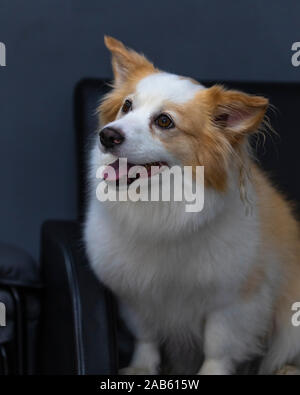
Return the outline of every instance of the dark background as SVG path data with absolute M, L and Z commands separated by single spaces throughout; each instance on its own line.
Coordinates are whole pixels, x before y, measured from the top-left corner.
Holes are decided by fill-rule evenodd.
M 142 51 L 161 68 L 173 72 L 206 80 L 259 81 L 300 81 L 300 67 L 296 68 L 291 65 L 292 43 L 300 40 L 300 1 L 266 0 L 243 1 L 199 0 L 144 0 L 109 0 L 0 0 L 0 41 L 5 43 L 7 51 L 7 66 L 0 69 L 0 240 L 14 243 L 28 250 L 34 257 L 38 257 L 40 224 L 47 218 L 74 219 L 77 213 L 76 169 L 72 95 L 75 84 L 83 77 L 111 77 L 110 60 L 109 55 L 103 44 L 103 34 L 111 34 L 137 50 Z

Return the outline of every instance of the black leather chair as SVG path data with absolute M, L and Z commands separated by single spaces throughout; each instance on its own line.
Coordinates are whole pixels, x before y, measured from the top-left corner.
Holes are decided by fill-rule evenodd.
M 34 374 L 36 370 L 37 344 L 39 329 L 40 305 L 40 291 L 42 286 L 38 264 L 23 250 L 14 246 L 3 243 L 0 243 L 0 302 L 2 303 L 0 329 L 0 375 L 15 375 Z
M 88 265 L 81 239 L 81 223 L 84 213 L 85 180 L 86 166 L 85 155 L 90 136 L 97 130 L 98 120 L 95 111 L 100 98 L 109 90 L 105 80 L 85 79 L 78 84 L 75 91 L 75 121 L 78 152 L 79 201 L 78 222 L 51 221 L 44 224 L 42 231 L 42 251 L 41 260 L 43 272 L 43 281 L 45 285 L 43 304 L 42 325 L 42 334 L 40 342 L 40 373 L 77 374 L 116 374 L 119 367 L 125 366 L 129 360 L 133 342 L 132 338 L 118 317 L 117 307 L 112 294 L 98 282 Z M 300 84 L 258 83 L 250 83 L 218 81 L 228 87 L 266 96 L 276 109 L 271 108 L 268 114 L 272 125 L 279 135 L 271 134 L 265 142 L 254 140 L 252 144 L 257 145 L 257 152 L 263 168 L 270 173 L 274 181 L 291 200 L 300 201 L 300 185 L 297 181 L 297 173 L 300 168 L 300 156 L 298 150 L 299 137 L 298 114 L 300 106 Z M 209 86 L 214 82 L 204 81 L 205 85 Z M 249 368 L 240 372 L 249 372 Z

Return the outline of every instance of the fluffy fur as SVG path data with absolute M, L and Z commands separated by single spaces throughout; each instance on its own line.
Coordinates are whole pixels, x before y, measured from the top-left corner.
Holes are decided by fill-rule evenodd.
M 117 40 L 106 36 L 105 42 L 111 52 L 115 80 L 113 88 L 99 108 L 101 128 L 108 125 L 122 129 L 126 138 L 125 143 L 108 152 L 101 147 L 96 136 L 90 160 L 90 181 L 91 189 L 84 233 L 86 247 L 91 264 L 98 277 L 118 296 L 126 322 L 134 332 L 137 340 L 133 360 L 125 373 L 158 373 L 161 362 L 160 347 L 164 346 L 165 354 L 164 367 L 175 373 L 233 374 L 238 363 L 246 361 L 256 355 L 263 355 L 261 373 L 271 373 L 289 363 L 296 363 L 300 353 L 300 329 L 291 325 L 291 305 L 300 299 L 300 273 L 299 228 L 289 205 L 273 187 L 251 158 L 247 142 L 250 134 L 258 132 L 269 102 L 264 98 L 226 90 L 218 85 L 207 89 L 193 80 L 158 71 L 144 56 L 126 48 Z M 203 212 L 185 213 L 185 202 L 98 202 L 95 192 L 98 181 L 95 177 L 97 167 L 117 157 L 126 157 L 133 163 L 164 161 L 171 165 L 205 166 L 205 200 Z M 172 130 L 158 130 L 152 118 L 163 111 L 171 115 L 176 125 Z M 125 115 L 120 111 L 124 100 L 132 99 L 133 109 Z

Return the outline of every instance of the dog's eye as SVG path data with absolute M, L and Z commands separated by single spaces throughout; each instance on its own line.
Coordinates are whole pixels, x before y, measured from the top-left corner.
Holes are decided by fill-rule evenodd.
M 159 127 L 163 129 L 169 129 L 174 127 L 174 124 L 172 120 L 168 115 L 164 114 L 161 114 L 156 118 L 155 123 L 155 124 Z
M 127 101 L 126 99 L 122 107 L 122 112 L 124 113 L 128 113 L 132 108 L 132 103 L 131 101 L 127 99 Z

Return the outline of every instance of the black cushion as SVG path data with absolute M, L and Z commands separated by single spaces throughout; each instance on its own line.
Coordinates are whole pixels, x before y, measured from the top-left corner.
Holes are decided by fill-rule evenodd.
M 10 342 L 13 338 L 14 332 L 15 322 L 14 318 L 15 312 L 14 304 L 12 296 L 9 291 L 2 289 L 0 289 L 0 302 L 4 304 L 5 308 L 5 326 L 2 327 L 0 321 L 0 345 L 6 343 Z
M 41 287 L 41 283 L 39 269 L 38 265 L 33 259 L 30 255 L 20 248 L 1 242 L 0 243 L 0 285 L 19 286 L 26 287 L 37 288 Z

